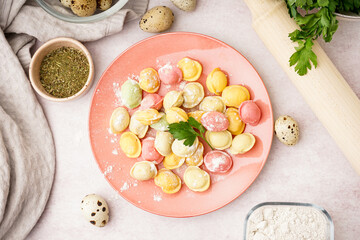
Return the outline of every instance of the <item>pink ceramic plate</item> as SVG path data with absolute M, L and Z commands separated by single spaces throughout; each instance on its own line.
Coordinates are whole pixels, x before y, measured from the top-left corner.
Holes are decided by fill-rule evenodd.
M 228 45 L 216 39 L 203 35 L 192 33 L 183 33 L 179 32 L 158 35 L 146 39 L 132 46 L 115 59 L 102 76 L 94 93 L 90 110 L 89 123 L 90 139 L 93 152 L 100 169 L 104 174 L 109 183 L 118 191 L 121 196 L 136 206 L 147 211 L 160 215 L 174 217 L 190 217 L 208 213 L 224 206 L 239 196 L 249 187 L 259 174 L 265 163 L 269 153 L 273 136 L 273 118 L 271 104 L 267 91 L 259 75 L 250 63 L 238 52 Z M 143 68 L 150 67 L 157 68 L 170 62 L 175 64 L 184 57 L 189 57 L 197 60 L 203 65 L 203 73 L 199 81 L 204 87 L 206 95 L 210 95 L 206 88 L 205 81 L 207 76 L 214 68 L 219 67 L 228 73 L 230 85 L 237 84 L 244 84 L 250 91 L 251 97 L 260 107 L 262 111 L 262 117 L 260 123 L 256 126 L 246 126 L 245 132 L 250 132 L 256 136 L 256 144 L 251 151 L 243 155 L 233 156 L 234 164 L 231 170 L 226 174 L 210 174 L 212 183 L 210 188 L 202 193 L 196 193 L 191 191 L 183 184 L 182 188 L 178 193 L 170 195 L 163 193 L 160 188 L 154 185 L 153 180 L 142 182 L 132 179 L 128 173 L 134 162 L 142 159 L 129 159 L 122 152 L 118 143 L 119 135 L 112 134 L 109 130 L 109 119 L 113 110 L 121 104 L 119 93 L 122 83 L 128 79 L 136 77 Z M 163 96 L 171 89 L 163 85 L 158 93 Z M 186 166 L 182 166 L 179 170 L 174 171 L 181 176 Z M 154 135 L 153 130 L 147 135 Z M 206 153 L 210 148 L 205 148 Z

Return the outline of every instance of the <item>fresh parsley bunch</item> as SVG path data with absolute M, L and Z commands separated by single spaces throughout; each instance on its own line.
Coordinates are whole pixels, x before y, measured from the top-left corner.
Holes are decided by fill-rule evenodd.
M 326 42 L 330 42 L 338 27 L 338 22 L 334 14 L 335 12 L 346 11 L 354 12 L 360 14 L 360 0 L 284 0 L 286 1 L 290 16 L 295 19 L 301 30 L 296 30 L 288 35 L 291 40 L 298 43 L 298 47 L 295 47 L 296 52 L 291 56 L 289 62 L 291 66 L 295 65 L 295 71 L 301 76 L 306 74 L 312 67 L 313 64 L 316 69 L 317 65 L 317 57 L 313 51 L 312 52 L 313 40 L 314 40 L 321 36 Z

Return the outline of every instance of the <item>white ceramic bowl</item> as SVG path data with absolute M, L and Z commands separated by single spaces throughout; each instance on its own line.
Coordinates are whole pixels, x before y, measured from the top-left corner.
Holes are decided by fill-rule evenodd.
M 93 80 L 94 74 L 94 68 L 93 61 L 90 54 L 84 45 L 78 41 L 70 38 L 61 37 L 50 40 L 44 44 L 37 50 L 32 58 L 30 65 L 29 71 L 29 75 L 31 83 L 36 92 L 42 97 L 46 99 L 51 101 L 62 102 L 72 100 L 81 96 L 85 94 L 91 86 Z M 69 97 L 65 98 L 59 98 L 52 95 L 47 92 L 43 87 L 40 81 L 40 68 L 42 61 L 47 54 L 56 49 L 61 47 L 72 47 L 81 51 L 86 57 L 89 63 L 89 75 L 87 80 L 85 84 L 81 90 L 73 95 Z

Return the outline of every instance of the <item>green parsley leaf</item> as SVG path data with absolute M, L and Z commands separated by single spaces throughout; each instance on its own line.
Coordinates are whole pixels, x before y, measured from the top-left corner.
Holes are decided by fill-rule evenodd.
M 182 121 L 178 123 L 175 123 L 169 124 L 169 131 L 173 136 L 176 139 L 181 140 L 185 140 L 184 143 L 185 146 L 192 146 L 197 136 L 201 138 L 213 149 L 211 145 L 209 143 L 204 137 L 205 129 L 202 125 L 202 124 L 195 120 L 194 118 L 190 117 L 186 123 Z M 195 130 L 195 129 L 199 131 L 195 131 Z
M 304 41 L 300 41 L 302 40 L 297 41 L 299 47 L 295 47 L 296 51 L 290 58 L 289 63 L 290 61 L 290 66 L 292 66 L 296 64 L 295 69 L 296 72 L 301 76 L 305 75 L 307 72 L 309 68 L 310 71 L 312 67 L 310 61 L 316 68 L 317 64 L 317 57 L 313 51 L 312 50 L 313 43 L 310 37 Z

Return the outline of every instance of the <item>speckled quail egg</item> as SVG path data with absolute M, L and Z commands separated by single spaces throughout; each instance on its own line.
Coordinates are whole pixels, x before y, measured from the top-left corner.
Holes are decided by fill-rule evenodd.
M 97 6 L 100 10 L 104 11 L 110 8 L 112 4 L 112 0 L 97 0 Z
M 158 6 L 153 8 L 152 8 L 146 12 L 139 22 L 140 27 L 143 31 L 148 32 L 156 33 L 168 30 L 171 26 L 174 20 L 174 15 L 170 8 L 169 8 L 165 6 Z
M 175 6 L 184 11 L 193 11 L 196 7 L 196 0 L 171 0 L 171 1 Z
M 109 219 L 109 210 L 108 206 L 106 202 L 101 196 L 94 194 L 89 194 L 84 197 L 81 202 L 81 209 L 84 216 L 90 223 L 98 227 L 103 227 L 108 223 Z
M 286 115 L 282 116 L 281 116 L 276 120 L 275 125 L 275 134 L 280 141 L 285 144 L 291 146 L 291 145 L 295 145 L 298 141 L 299 137 L 299 129 L 298 124 L 292 117 Z
M 71 3 L 71 9 L 75 15 L 80 16 L 80 17 L 89 16 L 93 15 L 96 10 L 97 5 L 96 0 L 72 0 Z
M 70 8 L 71 6 L 71 0 L 60 0 L 61 4 L 66 7 Z

